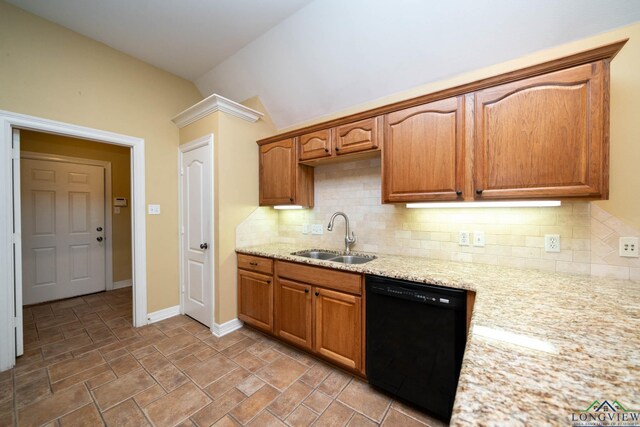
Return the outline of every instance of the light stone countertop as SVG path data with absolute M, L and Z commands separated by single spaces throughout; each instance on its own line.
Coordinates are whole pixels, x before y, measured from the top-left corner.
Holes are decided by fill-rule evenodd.
M 595 400 L 616 400 L 626 408 L 640 411 L 640 283 L 629 281 L 526 270 L 487 265 L 450 262 L 418 257 L 375 254 L 379 258 L 364 264 L 348 265 L 294 256 L 289 253 L 311 248 L 287 244 L 273 244 L 236 249 L 240 253 L 254 255 L 361 273 L 378 275 L 475 291 L 477 294 L 451 421 L 451 425 L 571 425 L 572 413 L 584 410 Z

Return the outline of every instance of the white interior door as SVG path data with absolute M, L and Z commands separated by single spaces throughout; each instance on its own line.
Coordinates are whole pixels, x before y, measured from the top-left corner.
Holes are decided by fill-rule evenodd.
M 23 281 L 23 304 L 31 304 L 102 291 L 106 290 L 105 269 L 105 205 L 104 194 L 105 188 L 104 167 L 30 159 L 21 159 L 21 198 Z
M 213 320 L 213 307 L 212 258 L 213 245 L 211 229 L 212 207 L 211 166 L 211 154 L 209 145 L 199 145 L 189 150 L 189 144 L 185 148 L 181 147 L 181 187 L 182 271 L 183 310 L 185 314 L 210 327 Z

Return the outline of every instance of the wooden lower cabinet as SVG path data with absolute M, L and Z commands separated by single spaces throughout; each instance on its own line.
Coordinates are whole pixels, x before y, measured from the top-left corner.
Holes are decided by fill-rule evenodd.
M 308 350 L 312 350 L 312 320 L 313 316 L 312 305 L 312 297 L 311 286 L 303 283 L 298 283 L 284 279 L 279 279 L 276 284 L 275 293 L 276 304 L 275 327 L 275 334 L 283 339 Z
M 339 364 L 354 370 L 360 370 L 362 365 L 362 299 L 357 296 L 320 288 L 314 288 L 315 320 L 315 339 L 314 350 L 319 354 Z
M 238 272 L 238 315 L 239 319 L 254 327 L 267 332 L 273 332 L 273 283 L 272 276 L 239 269 Z

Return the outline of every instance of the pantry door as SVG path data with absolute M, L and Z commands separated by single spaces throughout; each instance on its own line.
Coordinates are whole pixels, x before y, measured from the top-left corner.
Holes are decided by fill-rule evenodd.
M 211 327 L 213 320 L 213 252 L 214 248 L 212 233 L 212 155 L 211 144 L 212 136 L 207 136 L 180 147 L 181 229 L 182 236 L 181 243 L 181 267 L 183 312 L 206 326 Z
M 105 265 L 105 167 L 34 159 L 21 159 L 21 207 L 23 282 L 23 305 L 31 304 L 98 292 L 106 290 Z

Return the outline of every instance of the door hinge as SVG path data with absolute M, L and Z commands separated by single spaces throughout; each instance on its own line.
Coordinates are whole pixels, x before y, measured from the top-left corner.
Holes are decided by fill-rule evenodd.
M 181 166 L 180 173 L 180 175 L 183 176 L 184 174 L 184 170 Z
M 17 328 L 18 322 L 18 321 L 17 317 L 14 317 L 13 320 L 13 328 Z
M 19 239 L 18 235 L 15 233 L 13 233 L 12 236 L 12 243 L 15 245 Z

